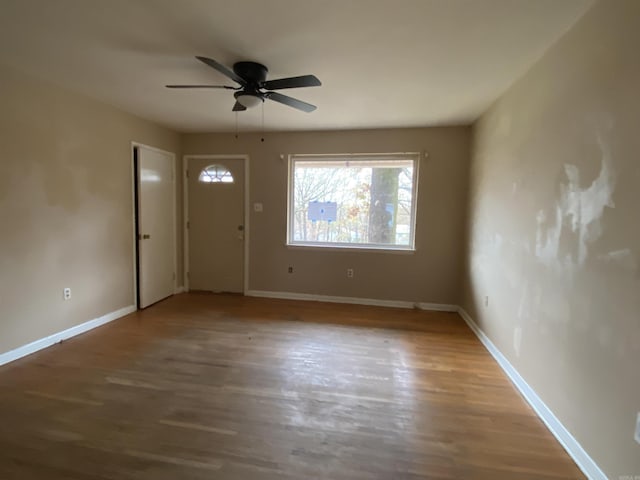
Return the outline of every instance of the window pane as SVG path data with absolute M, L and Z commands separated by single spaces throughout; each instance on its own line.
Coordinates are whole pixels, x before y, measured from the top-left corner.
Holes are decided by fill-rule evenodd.
M 413 244 L 413 193 L 415 162 L 413 158 L 388 158 L 376 159 L 369 156 L 365 159 L 341 158 L 337 157 L 303 160 L 294 158 L 292 172 L 293 176 L 290 211 L 291 217 L 290 243 L 332 244 L 362 246 L 382 246 L 411 248 Z
M 224 166 L 220 165 L 210 165 L 201 171 L 199 178 L 199 182 L 208 183 L 217 183 L 221 182 L 226 183 L 233 183 L 233 178 L 231 173 Z

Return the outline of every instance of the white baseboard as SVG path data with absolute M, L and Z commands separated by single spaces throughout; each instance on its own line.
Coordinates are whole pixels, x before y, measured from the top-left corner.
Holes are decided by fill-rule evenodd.
M 7 352 L 0 354 L 0 366 L 41 350 L 59 342 L 73 337 L 86 332 L 136 311 L 136 307 L 131 305 L 78 325 L 35 341 Z
M 528 384 L 500 351 L 463 308 L 459 307 L 458 312 L 496 361 L 525 399 L 586 476 L 590 480 L 607 480 L 607 477 L 593 460 L 536 393 Z
M 458 307 L 454 305 L 391 300 L 385 300 L 354 297 L 332 296 L 290 292 L 281 292 L 254 290 L 248 290 L 245 294 L 246 296 L 294 300 L 313 301 L 336 303 L 364 305 L 409 309 L 414 308 L 426 310 L 454 312 L 458 312 Z
M 430 311 L 455 312 L 459 311 L 458 310 L 458 306 L 451 304 L 441 304 L 420 302 L 413 305 L 421 310 Z

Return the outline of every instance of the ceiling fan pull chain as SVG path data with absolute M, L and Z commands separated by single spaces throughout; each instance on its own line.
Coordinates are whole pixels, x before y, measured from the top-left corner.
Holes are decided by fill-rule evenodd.
M 235 138 L 238 139 L 238 111 L 236 111 L 235 114 Z
M 264 100 L 262 103 L 262 109 L 261 114 L 262 118 L 261 123 L 261 142 L 264 142 Z

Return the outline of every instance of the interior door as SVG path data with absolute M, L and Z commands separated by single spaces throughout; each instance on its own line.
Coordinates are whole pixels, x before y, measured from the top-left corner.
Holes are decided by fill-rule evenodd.
M 190 158 L 188 162 L 188 223 L 189 249 L 189 289 L 196 290 L 243 293 L 244 253 L 244 159 L 212 159 Z
M 176 249 L 174 216 L 175 200 L 174 159 L 171 154 L 142 147 L 137 147 L 137 216 L 138 244 L 138 285 L 139 307 L 144 308 L 174 294 Z

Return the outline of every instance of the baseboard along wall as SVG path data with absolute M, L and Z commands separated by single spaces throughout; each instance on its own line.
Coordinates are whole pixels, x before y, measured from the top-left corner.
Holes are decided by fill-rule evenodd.
M 496 346 L 463 308 L 459 307 L 458 312 L 483 345 L 492 356 L 527 402 L 586 476 L 590 480 L 607 480 L 607 477 L 594 461 L 542 400 L 531 386 L 525 380 Z
M 245 295 L 253 297 L 272 298 L 281 299 L 311 301 L 375 306 L 410 309 L 415 308 L 425 310 L 455 312 L 459 311 L 457 305 L 392 300 L 387 300 L 364 298 L 354 297 L 332 296 L 290 292 L 280 292 L 256 290 L 248 290 Z
M 137 310 L 136 307 L 131 305 L 91 320 L 62 331 L 32 342 L 4 353 L 0 353 L 0 366 L 31 354 L 65 340 L 81 334 L 98 327 L 127 315 Z

